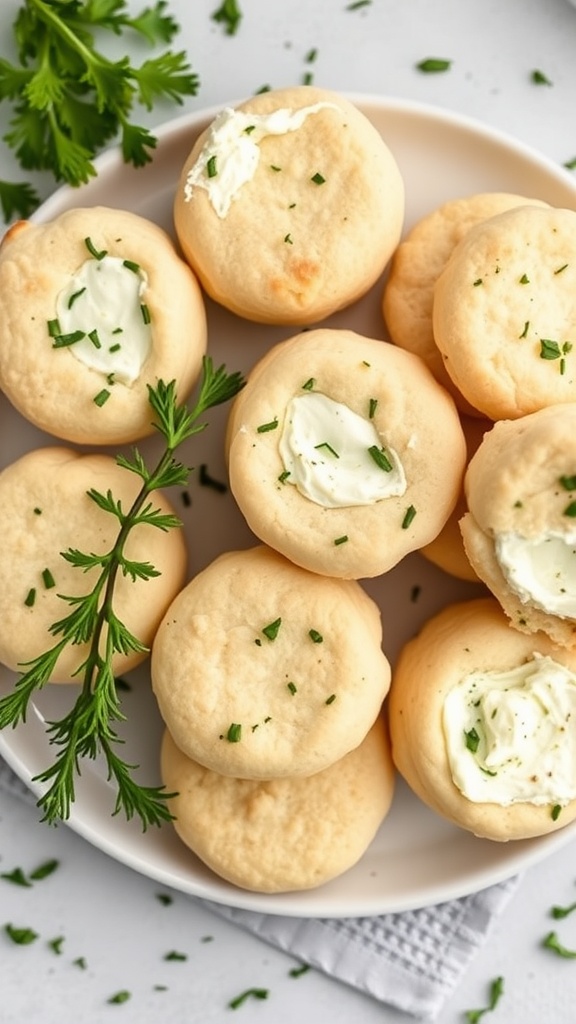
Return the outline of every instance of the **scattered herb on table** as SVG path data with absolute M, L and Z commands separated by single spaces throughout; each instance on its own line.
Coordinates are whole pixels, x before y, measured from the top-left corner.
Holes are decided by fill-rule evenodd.
M 576 950 L 568 948 L 561 943 L 556 931 L 550 931 L 545 937 L 542 943 L 543 947 L 555 953 L 562 958 L 572 959 L 576 958 Z
M 237 0 L 224 0 L 220 7 L 216 9 L 212 15 L 212 20 L 222 24 L 227 35 L 234 35 L 238 30 L 242 17 L 242 13 Z
M 149 562 L 135 562 L 125 556 L 125 544 L 132 528 L 141 524 L 166 531 L 181 524 L 175 516 L 160 512 L 148 499 L 158 488 L 187 485 L 189 470 L 173 456 L 179 445 L 208 426 L 199 421 L 207 410 L 232 398 L 244 385 L 240 373 L 227 374 L 223 366 L 215 370 L 210 357 L 205 357 L 197 399 L 192 409 L 177 403 L 174 381 L 149 388 L 149 401 L 155 416 L 155 425 L 166 445 L 156 466 L 150 470 L 136 447 L 129 456 L 117 455 L 117 464 L 141 478 L 142 486 L 131 508 L 125 511 L 109 490 L 105 495 L 93 489 L 86 493 L 97 506 L 118 519 L 119 529 L 113 548 L 104 554 L 87 553 L 71 548 L 62 553 L 67 562 L 83 571 L 98 570 L 97 581 L 89 594 L 73 597 L 61 596 L 72 610 L 49 628 L 51 635 L 57 638 L 54 645 L 27 664 L 25 673 L 17 680 L 12 691 L 0 700 L 0 729 L 25 720 L 31 697 L 47 684 L 62 651 L 71 643 L 89 646 L 79 677 L 80 691 L 74 706 L 62 719 L 47 724 L 49 740 L 60 749 L 53 764 L 34 778 L 50 785 L 37 802 L 43 813 L 43 820 L 53 824 L 68 818 L 75 795 L 75 778 L 83 758 L 104 757 L 109 778 L 116 784 L 116 814 L 122 809 L 127 819 L 138 816 L 145 832 L 147 826 L 171 819 L 165 788 L 140 786 L 131 774 L 135 766 L 125 762 L 115 748 L 120 741 L 113 723 L 124 720 L 112 670 L 112 659 L 116 653 L 146 652 L 145 646 L 119 619 L 114 611 L 115 583 L 120 574 L 135 582 L 159 575 Z
M 556 919 L 562 919 L 568 916 L 573 913 L 576 909 L 576 902 L 565 906 L 554 905 L 550 911 L 552 917 Z
M 533 84 L 540 85 L 544 85 L 551 86 L 553 83 L 545 73 L 538 69 L 534 69 L 531 73 L 530 78 Z
M 135 67 L 128 56 L 113 61 L 96 48 L 95 34 L 106 30 L 118 36 L 130 29 L 153 45 L 170 43 L 180 27 L 166 11 L 166 0 L 160 0 L 131 17 L 125 0 L 24 0 L 13 25 L 18 57 L 16 64 L 0 57 L 0 100 L 10 101 L 14 112 L 4 139 L 25 171 L 50 171 L 56 181 L 75 186 L 83 184 L 96 174 L 92 159 L 117 135 L 124 160 L 138 167 L 148 163 L 157 140 L 149 130 L 131 121 L 134 104 L 150 111 L 158 99 L 182 103 L 182 97 L 197 94 L 198 76 L 191 71 L 185 51 L 175 52 L 169 49 Z M 27 218 L 41 200 L 29 183 L 0 182 L 0 201 L 6 222 L 16 215 Z
M 107 1002 L 110 1004 L 122 1004 L 128 1001 L 131 997 L 131 993 L 127 990 L 120 990 L 108 998 Z
M 424 73 L 441 73 L 449 70 L 452 66 L 452 62 L 450 59 L 438 58 L 426 58 L 416 64 L 416 69 Z
M 245 1003 L 248 999 L 253 998 L 264 1000 L 268 998 L 269 990 L 262 988 L 249 988 L 230 1001 L 227 1006 L 232 1009 L 236 1009 Z
M 15 944 L 22 945 L 28 945 L 35 941 L 39 937 L 37 932 L 35 932 L 31 927 L 16 927 L 10 923 L 6 924 L 4 929 L 7 935 Z
M 492 981 L 490 987 L 488 1004 L 484 1007 L 480 1009 L 468 1010 L 465 1014 L 466 1020 L 471 1024 L 477 1024 L 485 1014 L 494 1010 L 503 994 L 504 990 L 504 979 L 500 976 Z

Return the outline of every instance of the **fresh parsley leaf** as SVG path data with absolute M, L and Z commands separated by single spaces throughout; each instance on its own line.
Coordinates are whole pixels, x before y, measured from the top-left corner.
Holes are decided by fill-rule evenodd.
M 112 61 L 97 47 L 95 31 L 101 36 L 107 31 L 119 36 L 129 30 L 143 36 L 151 45 L 169 43 L 180 29 L 163 0 L 131 16 L 124 0 L 24 0 L 12 27 L 20 64 L 0 58 L 0 99 L 13 103 L 13 113 L 3 140 L 12 149 L 24 170 L 49 171 L 56 181 L 75 186 L 83 185 L 95 174 L 93 159 L 105 144 L 118 135 L 124 160 L 139 168 L 149 162 L 157 140 L 151 132 L 133 122 L 133 108 L 137 103 L 149 111 L 158 100 L 181 103 L 183 97 L 197 93 L 199 77 L 191 71 L 185 52 L 167 51 L 135 67 L 128 56 Z M 31 187 L 3 185 L 0 196 L 5 221 L 17 214 L 28 217 L 39 201 Z

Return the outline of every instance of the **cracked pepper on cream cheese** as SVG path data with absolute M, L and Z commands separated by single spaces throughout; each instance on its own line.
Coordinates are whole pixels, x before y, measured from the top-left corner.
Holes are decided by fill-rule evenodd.
M 501 569 L 509 585 L 523 603 L 528 603 L 550 614 L 566 618 L 576 618 L 576 530 L 563 533 L 551 531 L 536 537 L 527 538 L 512 532 L 498 535 L 495 539 L 495 554 Z
M 474 802 L 490 802 L 505 806 L 522 801 L 538 805 L 564 805 L 576 797 L 576 675 L 550 657 L 536 654 L 529 661 L 505 672 L 477 671 L 466 676 L 448 692 L 443 709 L 443 728 L 453 781 L 466 798 Z

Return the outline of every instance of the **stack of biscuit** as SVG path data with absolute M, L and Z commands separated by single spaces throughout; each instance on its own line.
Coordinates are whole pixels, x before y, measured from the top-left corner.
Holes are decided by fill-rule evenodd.
M 418 351 L 456 400 L 468 440 L 468 462 L 457 511 L 437 538 L 421 552 L 454 575 L 482 580 L 492 596 L 481 601 L 454 605 L 433 617 L 402 651 L 394 672 L 389 701 L 389 718 L 395 764 L 415 792 L 436 811 L 478 835 L 497 840 L 525 838 L 559 829 L 576 818 L 576 751 L 572 747 L 570 721 L 576 696 L 576 501 L 576 377 L 573 347 L 576 336 L 576 213 L 520 197 L 484 195 L 447 204 L 420 223 L 396 251 L 383 300 L 384 315 L 394 342 L 412 351 Z

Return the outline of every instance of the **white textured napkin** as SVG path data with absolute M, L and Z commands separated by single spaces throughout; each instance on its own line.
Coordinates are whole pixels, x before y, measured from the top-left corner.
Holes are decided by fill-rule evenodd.
M 482 945 L 496 916 L 503 908 L 520 880 L 516 877 L 471 895 L 419 910 L 362 918 L 326 919 L 304 919 L 262 914 L 197 900 L 218 915 L 227 919 L 304 962 L 382 1002 L 423 1020 L 433 1021 L 456 986 L 477 949 Z M 0 789 L 33 802 L 36 798 L 0 757 Z

